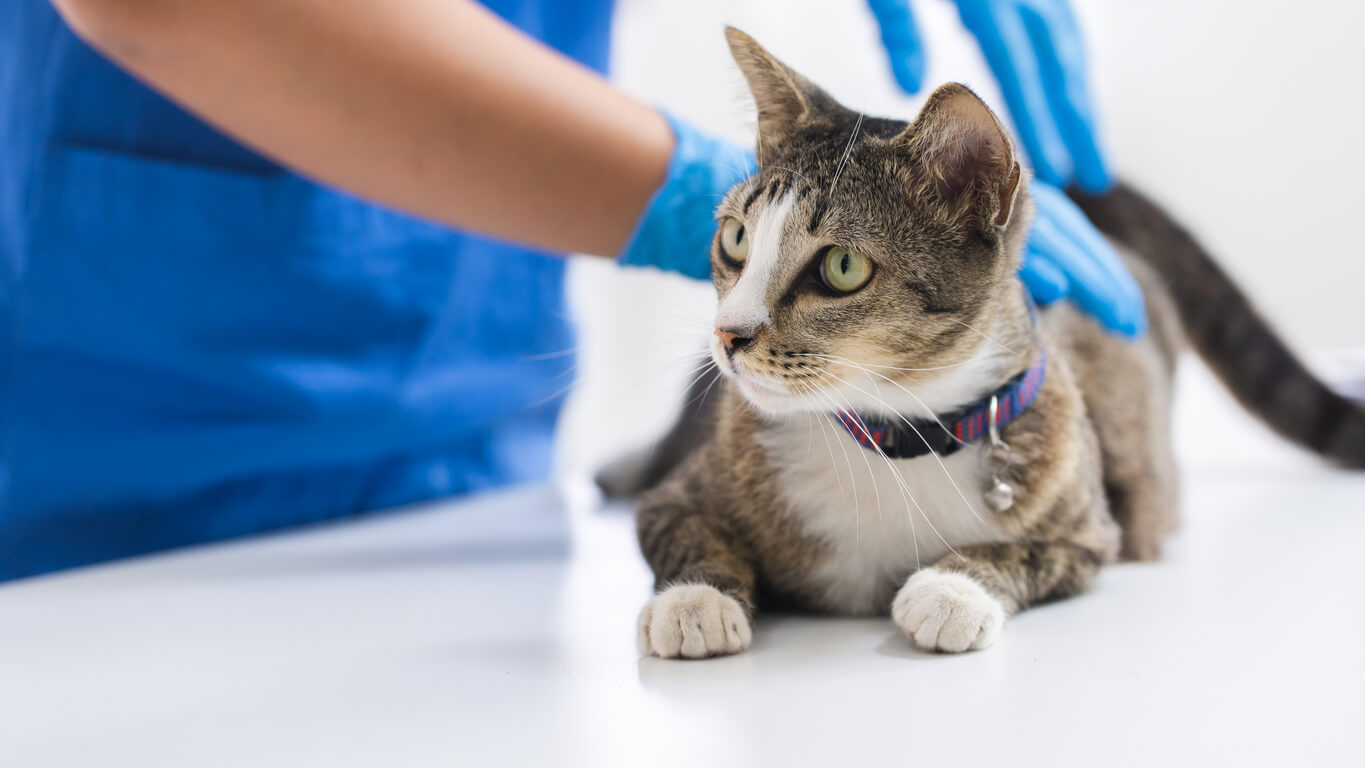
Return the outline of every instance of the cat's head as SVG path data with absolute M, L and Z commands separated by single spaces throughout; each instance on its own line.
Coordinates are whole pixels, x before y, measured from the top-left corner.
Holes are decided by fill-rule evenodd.
M 950 83 L 935 91 L 913 123 L 868 117 L 848 109 L 767 52 L 745 33 L 727 29 L 731 50 L 751 89 L 758 111 L 757 174 L 733 187 L 717 210 L 719 225 L 712 247 L 713 278 L 719 297 L 711 355 L 748 401 L 767 413 L 879 408 L 878 401 L 911 411 L 899 389 L 922 389 L 947 372 L 991 357 L 988 325 L 1002 302 L 1020 302 L 1016 269 L 1032 207 L 1010 137 L 988 107 L 966 87 Z

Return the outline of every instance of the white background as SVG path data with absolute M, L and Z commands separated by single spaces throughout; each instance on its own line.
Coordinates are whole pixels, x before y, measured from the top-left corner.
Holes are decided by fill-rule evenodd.
M 1365 277 L 1359 229 L 1365 217 L 1365 157 L 1362 153 L 1360 77 L 1365 71 L 1365 50 L 1357 33 L 1365 23 L 1365 4 L 1320 0 L 1290 3 L 1213 0 L 1074 0 L 1087 40 L 1103 138 L 1119 175 L 1139 185 L 1174 212 L 1226 263 L 1293 342 L 1306 349 L 1341 348 L 1365 343 L 1361 290 Z M 619 0 L 614 50 L 614 76 L 621 88 L 740 143 L 752 141 L 752 103 L 723 43 L 722 26 L 737 25 L 852 108 L 907 119 L 914 115 L 921 99 L 902 97 L 891 78 L 877 31 L 863 0 Z M 571 290 L 581 329 L 577 386 L 561 430 L 560 471 L 588 470 L 624 447 L 647 441 L 664 427 L 677 405 L 691 363 L 683 358 L 704 348 L 714 299 L 709 287 L 666 275 L 630 273 L 599 263 L 576 263 Z M 929 86 L 954 79 L 970 85 L 1004 115 L 997 88 L 949 0 L 920 0 L 914 4 L 929 48 Z

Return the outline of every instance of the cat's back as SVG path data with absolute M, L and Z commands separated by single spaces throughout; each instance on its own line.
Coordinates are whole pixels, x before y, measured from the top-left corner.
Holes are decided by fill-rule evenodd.
M 1059 302 L 1040 311 L 1039 326 L 1044 342 L 1051 355 L 1064 357 L 1084 397 L 1091 418 L 1096 421 L 1165 418 L 1170 399 L 1171 381 L 1177 359 L 1184 346 L 1184 335 L 1177 310 L 1163 281 L 1151 266 L 1116 243 L 1125 264 L 1142 289 L 1147 313 L 1147 331 L 1134 340 L 1105 330 L 1096 319 L 1068 302 Z M 1101 438 L 1110 442 L 1121 437 L 1102 433 Z

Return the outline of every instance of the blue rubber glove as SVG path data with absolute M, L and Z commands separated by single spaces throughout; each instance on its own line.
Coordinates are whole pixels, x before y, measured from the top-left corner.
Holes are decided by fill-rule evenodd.
M 1068 0 L 955 0 L 964 26 L 974 35 L 1001 88 L 1019 138 L 1038 178 L 1063 188 L 1074 181 L 1089 192 L 1102 192 L 1111 185 L 1111 177 L 1098 145 L 1080 32 Z M 926 65 L 925 49 L 907 0 L 868 0 L 880 28 L 896 81 L 909 94 L 922 89 Z
M 1043 305 L 1068 297 L 1112 330 L 1130 336 L 1141 336 L 1146 330 L 1145 308 L 1141 290 L 1112 247 L 1068 197 L 1055 187 L 1036 180 L 1029 186 L 1038 212 L 1027 240 L 1020 276 L 1035 301 Z
M 651 266 L 700 279 L 709 279 L 711 275 L 710 246 L 716 227 L 714 211 L 727 191 L 736 183 L 756 172 L 753 152 L 703 134 L 695 128 L 669 115 L 665 115 L 676 141 L 664 183 L 650 200 L 619 260 L 621 264 L 633 266 Z

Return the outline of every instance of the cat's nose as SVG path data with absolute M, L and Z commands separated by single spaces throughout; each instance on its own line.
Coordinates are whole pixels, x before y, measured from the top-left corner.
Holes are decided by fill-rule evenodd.
M 729 354 L 732 354 L 739 351 L 745 347 L 752 341 L 752 337 L 742 336 L 741 332 L 737 332 L 716 327 L 715 334 L 719 338 Z

